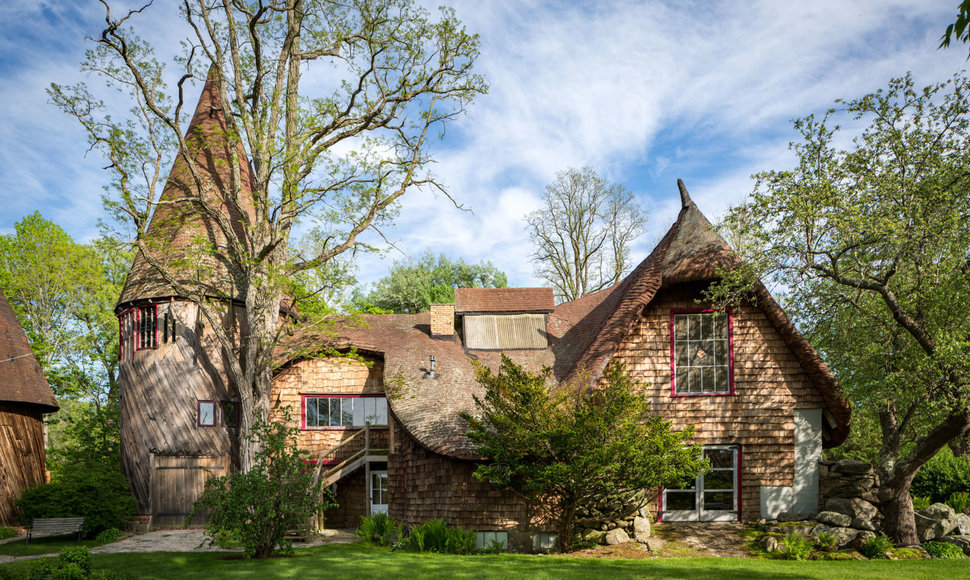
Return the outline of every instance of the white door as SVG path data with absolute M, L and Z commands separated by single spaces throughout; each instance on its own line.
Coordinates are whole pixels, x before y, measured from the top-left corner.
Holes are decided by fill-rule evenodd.
M 388 478 L 387 471 L 370 471 L 370 513 L 387 513 L 387 484 Z
M 711 469 L 697 478 L 690 486 L 681 488 L 668 488 L 663 491 L 661 521 L 737 521 L 739 517 L 739 497 L 738 482 L 739 450 L 736 446 L 705 446 L 703 455 L 710 461 Z

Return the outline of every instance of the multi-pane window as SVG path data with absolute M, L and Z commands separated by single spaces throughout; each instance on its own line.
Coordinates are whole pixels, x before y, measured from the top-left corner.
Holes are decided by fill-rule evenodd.
M 730 312 L 673 312 L 672 317 L 672 341 L 673 395 L 730 394 L 733 389 L 730 330 Z
M 119 316 L 119 337 L 120 359 L 124 360 L 126 357 L 130 359 L 134 350 L 134 345 L 135 317 L 136 309 L 128 309 Z
M 363 427 L 367 424 L 379 426 L 387 425 L 387 407 L 386 398 L 382 396 L 349 397 L 307 396 L 304 400 L 304 425 L 308 428 L 333 427 Z
M 197 425 L 200 427 L 214 427 L 220 424 L 224 427 L 234 428 L 239 426 L 239 404 L 235 401 L 211 401 L 199 400 L 197 403 Z
M 138 317 L 137 350 L 150 349 L 154 349 L 158 347 L 157 342 L 157 311 L 155 305 L 149 305 L 138 308 Z

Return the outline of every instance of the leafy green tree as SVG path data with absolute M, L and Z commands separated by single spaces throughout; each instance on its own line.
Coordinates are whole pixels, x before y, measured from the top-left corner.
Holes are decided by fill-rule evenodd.
M 416 313 L 429 311 L 431 304 L 443 304 L 454 303 L 454 288 L 503 288 L 507 286 L 507 276 L 489 262 L 484 261 L 477 264 L 468 264 L 462 259 L 453 261 L 443 254 L 436 256 L 428 250 L 416 260 L 397 261 L 393 265 L 389 274 L 376 282 L 373 289 L 366 295 L 354 296 L 354 303 L 364 311 L 375 308 L 392 313 Z
M 478 38 L 466 32 L 452 10 L 442 7 L 436 20 L 411 0 L 365 0 L 349 3 L 303 0 L 184 1 L 177 4 L 187 34 L 170 73 L 137 33 L 155 12 L 172 9 L 171 4 L 151 3 L 133 11 L 113 10 L 106 0 L 105 29 L 89 37 L 94 45 L 80 68 L 98 83 L 50 87 L 51 99 L 85 128 L 92 148 L 105 156 L 112 178 L 109 208 L 135 236 L 131 241 L 176 294 L 194 301 L 223 351 L 228 381 L 238 386 L 245 432 L 254 416 L 267 418 L 275 346 L 280 335 L 280 308 L 292 275 L 325 266 L 341 255 L 369 248 L 362 234 L 393 221 L 399 198 L 418 186 L 448 193 L 429 171 L 429 143 L 448 122 L 459 117 L 474 97 L 486 91 L 485 81 L 471 71 L 478 54 Z M 208 300 L 205 285 L 176 276 L 173 264 L 165 264 L 147 231 L 175 155 L 181 157 L 192 185 L 181 200 L 209 220 L 221 241 L 217 252 L 227 274 L 226 284 L 247 307 L 236 312 L 248 336 L 240 342 L 221 323 L 224 303 Z M 238 139 L 242 147 L 225 160 L 224 208 L 214 206 L 204 194 L 215 186 L 197 160 L 193 137 L 182 134 L 192 110 L 186 110 L 188 81 L 204 78 L 210 69 L 222 100 L 229 140 Z M 291 234 L 299 219 L 309 227 L 316 241 L 314 254 L 299 258 L 290 248 Z M 243 470 L 252 465 L 255 449 L 246 441 L 239 450 Z M 251 160 L 252 192 L 245 196 L 243 155 Z M 117 111 L 106 107 L 120 97 L 129 102 Z M 215 249 L 200 243 L 197 251 L 210 255 Z M 179 79 L 174 87 L 164 85 L 169 75 Z M 113 96 L 102 100 L 101 90 Z
M 285 412 L 282 422 L 267 422 L 256 416 L 253 421 L 253 429 L 245 436 L 258 441 L 255 461 L 249 472 L 237 472 L 209 479 L 202 494 L 194 507 L 194 514 L 207 513 L 206 534 L 213 539 L 221 532 L 229 531 L 241 539 L 248 557 L 265 559 L 278 550 L 285 553 L 292 552 L 292 543 L 285 537 L 288 530 L 305 528 L 313 516 L 334 505 L 328 492 L 322 496 L 319 483 L 315 484 L 313 469 L 307 469 L 306 461 L 310 458 L 309 452 L 296 447 L 298 429 L 289 426 L 289 413 Z
M 78 244 L 56 224 L 35 213 L 15 223 L 15 233 L 0 237 L 0 286 L 28 336 L 30 344 L 58 398 L 84 398 L 96 404 L 104 404 L 117 398 L 116 386 L 118 358 L 117 324 L 113 311 L 132 255 L 103 237 L 90 244 Z
M 686 444 L 693 436 L 693 428 L 676 433 L 661 417 L 650 416 L 647 396 L 641 388 L 628 377 L 622 364 L 614 362 L 609 365 L 600 384 L 591 390 L 551 384 L 549 368 L 538 374 L 528 372 L 503 355 L 501 366 L 497 374 L 484 366 L 478 366 L 476 378 L 486 391 L 483 398 L 476 397 L 477 415 L 462 414 L 470 424 L 468 435 L 487 460 L 476 467 L 475 478 L 518 493 L 556 523 L 559 548 L 564 552 L 570 549 L 573 528 L 580 508 L 602 509 L 618 497 L 630 496 L 662 486 L 678 485 L 694 479 L 708 465 L 702 457 L 700 446 Z
M 629 259 L 630 244 L 644 231 L 646 215 L 631 192 L 622 185 L 609 182 L 602 178 L 590 167 L 579 169 L 571 168 L 557 173 L 555 182 L 546 187 L 542 208 L 525 216 L 534 248 L 532 258 L 536 274 L 551 284 L 558 298 L 564 301 L 571 301 L 596 292 L 619 282 L 630 266 Z
M 918 544 L 909 486 L 919 469 L 948 443 L 964 436 L 970 429 L 970 275 L 970 105 L 967 77 L 962 76 L 918 90 L 909 75 L 892 80 L 887 88 L 854 100 L 841 101 L 821 118 L 810 116 L 794 122 L 801 139 L 791 146 L 799 162 L 794 169 L 759 173 L 751 200 L 731 210 L 724 222 L 751 241 L 750 269 L 736 271 L 728 278 L 743 282 L 753 275 L 771 276 L 791 291 L 786 302 L 795 308 L 800 323 L 831 366 L 854 404 L 871 411 L 881 433 L 877 457 L 881 485 L 878 492 L 886 533 L 900 545 Z M 850 143 L 837 119 L 860 128 Z
M 958 6 L 958 12 L 955 21 L 947 26 L 944 34 L 941 39 L 940 48 L 948 47 L 953 40 L 960 42 L 967 43 L 970 39 L 970 7 L 970 0 L 962 0 Z

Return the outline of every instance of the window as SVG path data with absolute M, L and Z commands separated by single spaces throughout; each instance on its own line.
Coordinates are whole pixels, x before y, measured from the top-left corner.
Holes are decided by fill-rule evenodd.
M 537 552 L 549 551 L 556 547 L 557 539 L 557 534 L 554 532 L 538 532 L 533 535 L 533 550 Z
M 119 317 L 119 354 L 121 361 L 126 358 L 131 359 L 135 350 L 158 349 L 157 318 L 157 306 L 153 304 L 137 307 L 126 310 Z
M 199 427 L 214 427 L 216 424 L 216 401 L 198 401 L 198 408 L 197 423 Z
M 736 446 L 704 446 L 704 455 L 710 462 L 711 469 L 684 487 L 664 489 L 661 499 L 661 521 L 735 521 L 740 519 L 740 448 Z
M 222 425 L 225 427 L 235 428 L 239 426 L 239 404 L 234 401 L 220 401 L 220 408 Z
M 733 363 L 731 329 L 732 325 L 731 312 L 699 311 L 671 311 L 671 351 L 672 395 L 677 396 L 702 395 L 733 395 Z
M 224 427 L 234 428 L 239 426 L 239 404 L 235 401 L 205 401 L 201 400 L 197 402 L 197 425 L 200 427 L 214 427 L 220 423 Z
M 502 551 L 507 550 L 508 546 L 508 532 L 504 531 L 481 531 L 476 533 L 476 541 L 475 546 L 477 550 L 493 549 L 497 548 Z
M 385 396 L 304 396 L 303 405 L 304 412 L 303 423 L 304 428 L 349 427 L 363 427 L 367 424 L 382 426 L 387 425 L 387 405 Z

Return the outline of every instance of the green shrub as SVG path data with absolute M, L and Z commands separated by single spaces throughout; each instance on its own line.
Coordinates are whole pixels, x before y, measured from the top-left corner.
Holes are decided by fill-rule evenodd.
M 862 552 L 867 558 L 874 559 L 887 559 L 886 552 L 895 547 L 891 539 L 885 536 L 876 536 L 868 539 L 863 545 Z
M 838 548 L 839 540 L 836 535 L 826 532 L 822 532 L 818 534 L 816 544 L 821 551 L 830 552 L 834 551 Z
M 361 517 L 361 523 L 356 531 L 356 535 L 362 540 L 368 542 L 375 543 L 382 546 L 389 546 L 403 538 L 403 525 L 398 523 L 386 513 L 381 512 L 366 516 Z
M 926 496 L 913 496 L 912 499 L 913 507 L 915 511 L 919 511 L 927 508 L 932 504 L 930 497 Z
M 422 552 L 426 551 L 451 554 L 468 554 L 475 551 L 476 533 L 459 527 L 450 527 L 444 519 L 439 518 L 424 522 L 411 530 L 409 547 Z
M 931 502 L 946 502 L 949 497 L 958 492 L 970 492 L 970 456 L 964 457 L 954 457 L 951 450 L 945 446 L 941 451 L 923 466 L 914 478 L 911 488 L 913 495 L 930 497 Z
M 811 554 L 814 543 L 803 536 L 795 533 L 790 533 L 782 539 L 780 543 L 785 547 L 785 558 L 792 560 L 804 560 Z
M 106 529 L 123 527 L 128 517 L 134 513 L 134 500 L 130 494 L 127 481 L 121 473 L 106 465 L 101 467 L 93 467 L 64 473 L 59 480 L 26 489 L 17 502 L 23 523 L 28 526 L 34 518 L 85 517 L 84 536 L 90 538 Z
M 91 566 L 91 555 L 89 549 L 84 546 L 77 546 L 64 548 L 59 551 L 57 561 L 59 566 L 62 567 L 69 565 L 75 565 L 82 569 L 86 575 L 90 572 Z
M 946 542 L 928 542 L 920 545 L 932 558 L 939 559 L 962 559 L 967 557 L 958 545 Z
M 0 526 L 0 540 L 12 538 L 17 536 L 18 532 L 13 528 L 6 526 Z
M 114 542 L 123 536 L 123 532 L 117 528 L 110 528 L 103 530 L 96 536 L 95 541 L 99 543 L 110 543 Z
M 209 479 L 200 498 L 194 505 L 194 513 L 208 513 L 205 534 L 214 540 L 221 533 L 229 531 L 239 536 L 248 557 L 267 558 L 277 550 L 284 553 L 292 552 L 292 542 L 285 538 L 287 530 L 305 527 L 314 515 L 333 505 L 329 491 L 322 495 L 319 486 L 313 484 L 313 471 L 306 468 L 307 451 L 299 449 L 296 444 L 297 428 L 290 427 L 289 410 L 284 408 L 284 415 L 279 422 L 266 422 L 256 413 L 248 439 L 258 446 L 253 465 L 249 472 L 237 472 Z
M 962 513 L 965 509 L 970 508 L 970 492 L 966 491 L 961 491 L 951 494 L 946 503 L 958 513 Z

